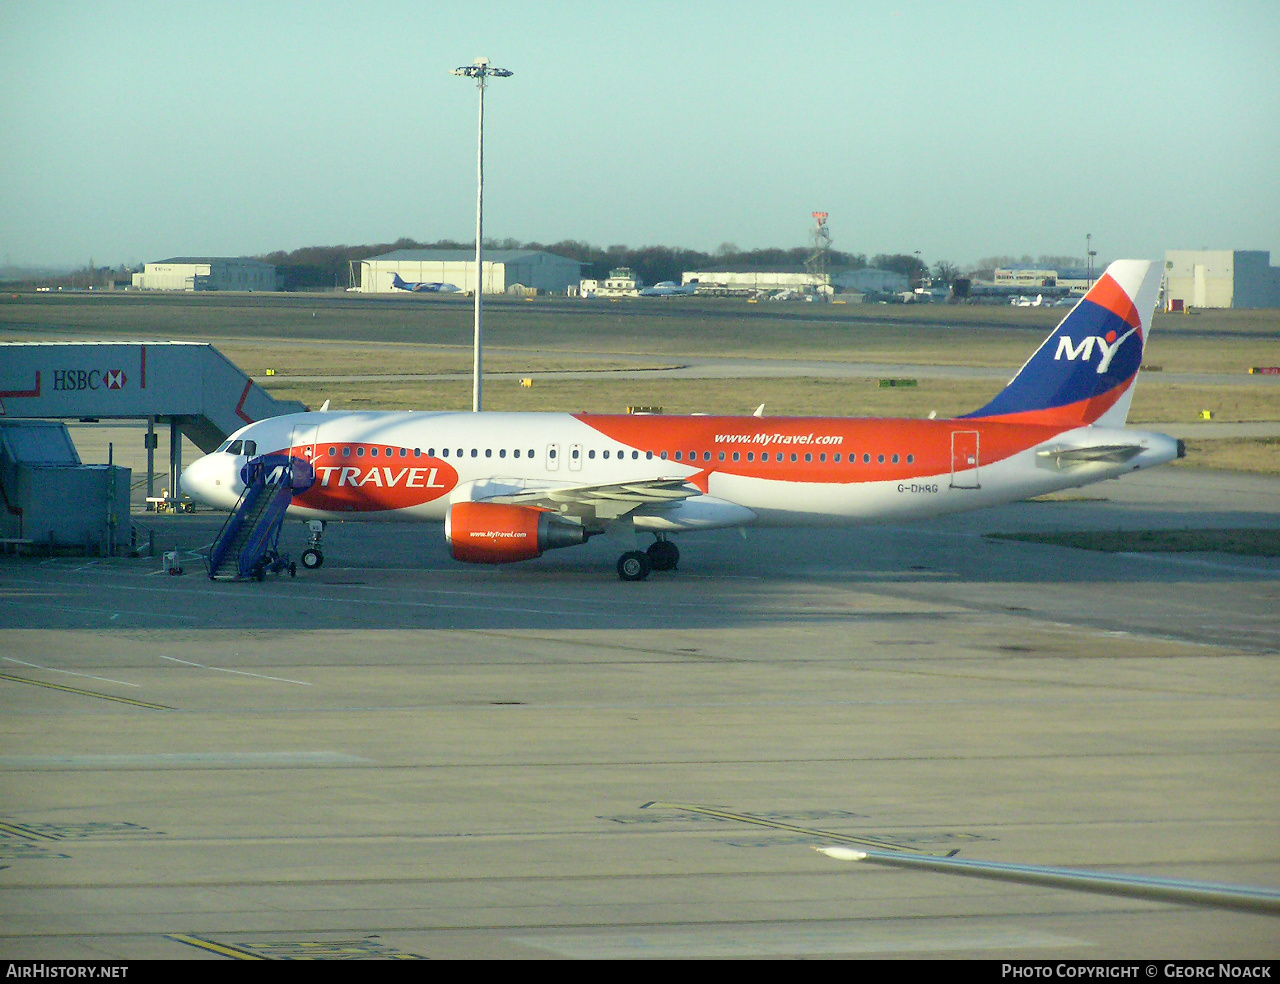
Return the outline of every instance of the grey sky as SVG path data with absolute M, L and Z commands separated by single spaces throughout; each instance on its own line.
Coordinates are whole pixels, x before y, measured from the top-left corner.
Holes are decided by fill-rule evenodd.
M 586 2 L 170 3 L 51 2 L 0 6 L 0 259 L 29 264 L 129 263 L 181 254 L 241 255 L 303 246 L 473 236 L 476 91 L 450 71 L 482 54 L 516 75 L 492 83 L 486 99 L 486 236 L 717 249 L 805 245 L 815 209 L 827 211 L 835 248 L 856 252 L 914 252 L 963 265 L 992 254 L 1081 254 L 1089 232 L 1102 261 L 1123 256 L 1159 258 L 1167 248 L 1269 249 L 1280 262 L 1280 5 L 1271 0 L 1234 2 L 1006 3 L 622 3 Z

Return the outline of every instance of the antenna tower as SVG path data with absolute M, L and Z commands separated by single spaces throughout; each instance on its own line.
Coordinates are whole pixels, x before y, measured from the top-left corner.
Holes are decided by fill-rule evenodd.
M 829 257 L 831 246 L 831 235 L 826 225 L 828 216 L 828 212 L 812 212 L 816 224 L 812 233 L 813 243 L 813 251 L 805 263 L 806 270 L 814 279 L 814 286 L 825 286 L 830 284 Z

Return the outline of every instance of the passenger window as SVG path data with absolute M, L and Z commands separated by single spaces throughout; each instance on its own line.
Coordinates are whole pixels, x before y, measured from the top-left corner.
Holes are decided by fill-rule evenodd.
M 594 449 L 588 451 L 588 458 L 594 460 L 596 452 Z
M 710 461 L 712 456 L 710 451 L 703 452 L 703 461 Z
M 836 463 L 840 463 L 842 459 L 840 452 L 834 455 L 833 461 Z
M 749 452 L 747 455 L 747 462 L 754 462 L 755 457 L 753 452 Z
M 358 446 L 356 450 L 357 457 L 363 457 L 365 454 L 365 448 L 362 446 Z
M 557 455 L 557 451 L 555 448 L 551 448 L 548 453 L 550 458 L 554 459 Z
M 791 462 L 795 462 L 799 459 L 797 453 L 792 453 L 790 457 Z
M 863 463 L 870 463 L 871 457 L 869 453 L 864 453 L 863 458 Z
M 827 460 L 827 456 L 825 453 L 821 453 L 819 457 L 820 462 L 826 462 Z
M 813 458 L 812 453 L 805 453 L 805 462 L 812 462 Z
M 399 456 L 403 458 L 408 456 L 408 452 L 407 448 L 399 448 Z
M 631 454 L 633 460 L 639 460 L 639 450 L 633 450 Z
M 668 453 L 667 451 L 663 451 L 662 453 L 661 451 L 661 459 L 664 460 L 668 460 Z
M 527 457 L 531 459 L 535 457 L 535 453 L 534 449 L 529 449 Z
M 907 457 L 907 463 L 909 464 L 914 463 L 914 455 L 910 453 Z
M 506 455 L 506 449 L 499 449 L 499 458 L 505 459 Z
M 673 458 L 677 461 L 683 460 L 681 451 L 676 451 Z
M 726 453 L 722 451 L 718 453 L 718 461 L 726 461 Z
M 602 453 L 602 457 L 604 460 L 608 460 L 610 456 L 610 451 L 606 449 Z
M 513 457 L 518 459 L 521 455 L 520 449 L 513 449 Z
M 416 458 L 422 456 L 422 452 L 420 448 L 414 448 L 414 457 Z M 434 449 L 430 449 L 427 456 L 434 456 Z
M 884 464 L 885 460 L 885 456 L 883 454 L 879 454 L 881 455 L 878 455 L 878 463 Z
M 351 450 L 350 446 L 344 446 L 342 450 L 342 457 L 351 457 Z
M 654 457 L 654 453 L 651 451 L 646 451 L 646 460 L 652 460 Z
M 895 464 L 899 462 L 899 455 L 895 453 L 892 457 L 892 462 L 895 463 Z
M 471 458 L 478 458 L 479 454 L 478 449 L 473 448 L 471 451 Z
M 329 457 L 335 457 L 337 453 L 336 447 L 330 447 L 328 450 Z
M 487 448 L 485 451 L 485 458 L 492 458 L 492 449 Z
M 434 448 L 430 448 L 427 452 L 427 457 L 435 457 L 435 452 Z M 420 449 L 415 449 L 415 456 L 420 456 Z
M 445 447 L 442 451 L 442 458 L 449 458 L 449 449 Z
M 371 456 L 376 457 L 379 455 L 379 449 L 376 447 L 372 447 L 370 451 Z

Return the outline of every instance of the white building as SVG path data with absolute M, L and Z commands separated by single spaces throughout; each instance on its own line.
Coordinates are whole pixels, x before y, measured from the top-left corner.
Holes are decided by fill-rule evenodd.
M 360 261 L 360 288 L 361 292 L 384 293 L 394 292 L 393 277 L 398 274 L 404 282 L 449 283 L 468 293 L 477 289 L 474 250 L 428 249 L 424 250 L 399 250 Z M 565 294 L 581 277 L 582 263 L 542 251 L 493 249 L 484 251 L 482 292 L 486 294 L 501 294 L 518 284 L 541 293 Z
M 178 257 L 161 261 L 145 263 L 144 272 L 133 275 L 132 286 L 137 289 L 184 291 L 278 291 L 278 284 L 275 265 L 244 257 Z
M 1187 308 L 1263 308 L 1280 307 L 1280 268 L 1270 267 L 1270 251 L 1194 250 L 1170 250 L 1166 252 L 1165 275 L 1166 308 L 1172 310 Z
M 579 294 L 583 297 L 638 297 L 643 284 L 631 269 L 623 267 L 611 270 L 608 277 L 602 281 L 591 279 L 581 279 L 579 286 Z
M 682 274 L 682 284 L 698 281 L 698 295 L 752 296 L 785 291 L 798 295 L 831 293 L 831 287 L 825 280 L 810 273 L 788 272 L 686 271 Z

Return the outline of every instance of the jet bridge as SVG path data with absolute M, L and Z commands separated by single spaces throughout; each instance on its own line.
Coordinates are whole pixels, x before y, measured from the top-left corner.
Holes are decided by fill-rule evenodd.
M 243 426 L 264 418 L 306 410 L 301 402 L 276 400 L 210 344 L 179 342 L 9 342 L 0 344 L 0 418 L 82 419 L 134 419 L 147 421 L 148 484 L 158 441 L 154 425 L 169 425 L 169 497 L 179 499 L 178 478 L 182 470 L 181 439 L 184 435 L 205 452 L 213 451 L 228 435 Z

